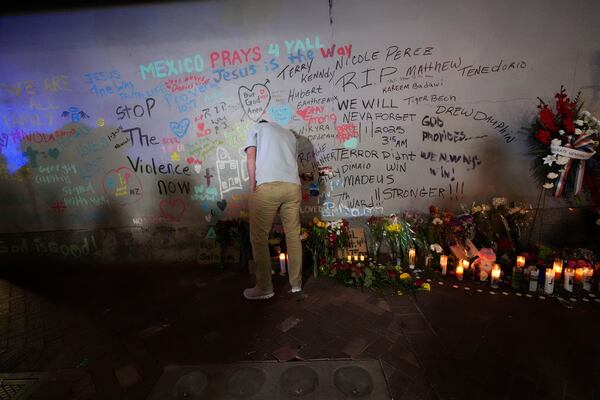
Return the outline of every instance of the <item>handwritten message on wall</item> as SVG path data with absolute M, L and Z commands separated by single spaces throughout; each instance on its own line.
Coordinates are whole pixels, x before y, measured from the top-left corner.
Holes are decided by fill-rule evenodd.
M 249 127 L 263 117 L 293 130 L 299 136 L 298 160 L 303 187 L 302 218 L 309 219 L 316 215 L 329 219 L 387 214 L 410 208 L 425 210 L 431 203 L 456 206 L 496 194 L 535 196 L 539 190 L 529 181 L 522 127 L 531 121 L 537 96 L 552 92 L 563 82 L 588 89 L 592 107 L 596 107 L 598 82 L 584 71 L 573 77 L 573 63 L 564 60 L 557 68 L 547 67 L 546 52 L 538 48 L 544 36 L 535 34 L 528 21 L 516 20 L 510 31 L 499 23 L 491 23 L 478 37 L 465 26 L 493 9 L 506 21 L 512 12 L 488 0 L 458 23 L 438 17 L 460 12 L 451 6 L 425 2 L 419 7 L 389 0 L 362 4 L 355 3 L 327 5 L 314 1 L 270 11 L 276 34 L 267 34 L 268 19 L 242 23 L 230 13 L 213 20 L 205 16 L 199 26 L 189 26 L 183 14 L 208 15 L 221 6 L 210 3 L 120 9 L 141 32 L 153 23 L 145 15 L 176 15 L 181 19 L 159 27 L 153 42 L 141 33 L 132 33 L 126 47 L 101 37 L 67 50 L 43 35 L 54 28 L 75 41 L 82 23 L 70 27 L 63 22 L 76 19 L 92 24 L 102 11 L 80 11 L 60 18 L 62 25 L 52 24 L 52 14 L 47 25 L 28 27 L 42 44 L 32 50 L 11 42 L 20 32 L 6 32 L 0 78 L 0 183 L 4 190 L 0 205 L 3 215 L 2 232 L 111 227 L 200 226 L 207 240 L 215 239 L 214 225 L 220 218 L 247 218 L 248 182 L 244 145 Z M 559 48 L 577 46 L 581 66 L 599 49 L 589 32 L 577 42 L 553 34 Z M 556 2 L 546 6 L 551 15 L 532 19 L 560 19 L 561 5 Z M 28 17 L 3 17 L 2 26 L 27 25 Z M 398 23 L 408 8 L 418 14 L 414 7 L 423 12 L 417 21 Z M 26 243 L 2 247 L 8 252 L 25 248 L 43 249 L 42 244 Z M 310 23 L 293 18 L 293 14 L 317 16 Z M 252 12 L 241 1 L 235 5 L 241 14 Z M 107 29 L 127 30 L 106 18 Z M 524 40 L 507 45 L 506 40 L 526 36 Z M 162 31 L 170 40 L 158 41 Z M 90 240 L 79 251 L 94 245 Z

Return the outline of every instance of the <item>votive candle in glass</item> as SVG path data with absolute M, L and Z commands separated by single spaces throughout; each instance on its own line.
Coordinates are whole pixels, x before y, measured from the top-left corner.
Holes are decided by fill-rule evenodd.
M 524 256 L 517 256 L 516 261 L 516 266 L 522 268 L 526 265 L 525 264 L 526 260 Z
M 456 268 L 455 273 L 456 277 L 459 281 L 463 281 L 464 269 L 462 265 L 458 265 Z
M 353 256 L 349 255 L 347 257 L 347 262 L 350 263 L 351 263 L 352 259 L 352 257 Z
M 440 262 L 441 272 L 444 277 L 447 273 L 448 256 L 444 255 L 441 255 L 440 258 Z
M 284 253 L 280 253 L 279 256 L 280 270 L 280 274 L 285 274 L 286 272 L 286 254 Z
M 530 270 L 529 291 L 534 292 L 536 292 L 538 288 L 538 284 L 539 270 L 535 267 Z
M 355 262 L 358 261 L 359 258 L 358 255 L 355 254 L 353 257 Z
M 575 283 L 579 285 L 581 285 L 583 282 L 584 273 L 584 269 L 582 268 L 576 268 L 575 271 Z
M 461 265 L 462 265 L 464 270 L 469 269 L 470 265 L 470 263 L 468 259 L 462 259 L 461 261 Z
M 416 251 L 414 248 L 410 248 L 408 252 L 409 264 L 411 266 L 415 266 L 416 264 Z
M 593 268 L 590 267 L 586 267 L 582 269 L 584 269 L 583 284 L 583 289 L 587 291 L 591 291 L 593 276 Z
M 360 255 L 360 261 L 363 262 L 365 261 L 365 256 L 364 255 Z
M 549 268 L 547 268 L 545 272 L 544 293 L 547 294 L 552 294 L 553 292 L 554 287 L 555 273 L 553 269 Z
M 555 274 L 555 280 L 557 281 L 561 279 L 561 277 L 563 269 L 563 261 L 560 259 L 555 259 L 553 263 L 553 270 Z
M 524 269 L 523 267 L 520 267 L 516 264 L 513 268 L 511 282 L 511 288 L 517 290 L 521 289 L 521 283 L 523 279 Z
M 563 285 L 564 289 L 570 292 L 574 291 L 573 290 L 574 278 L 575 272 L 573 268 L 565 268 L 564 273 L 564 278 Z
M 499 265 L 500 264 L 494 264 L 494 266 L 492 269 L 491 273 L 490 284 L 492 288 L 498 288 L 499 286 L 500 279 L 501 273 L 501 269 Z

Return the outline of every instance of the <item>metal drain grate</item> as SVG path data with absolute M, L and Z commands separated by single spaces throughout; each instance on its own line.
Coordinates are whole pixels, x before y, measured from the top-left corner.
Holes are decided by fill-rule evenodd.
M 377 360 L 316 360 L 292 362 L 243 362 L 225 365 L 214 364 L 191 366 L 168 366 L 147 400 L 231 400 L 240 399 L 253 400 L 276 399 L 317 399 L 340 400 L 349 399 L 372 400 L 386 400 L 391 398 L 381 365 Z
M 17 373 L 13 374 L 0 374 L 0 400 L 24 400 L 31 394 L 39 382 L 41 374 L 31 373 Z

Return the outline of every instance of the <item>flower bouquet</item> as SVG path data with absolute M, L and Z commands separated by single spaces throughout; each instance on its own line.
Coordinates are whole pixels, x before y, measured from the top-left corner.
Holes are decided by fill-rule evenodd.
M 401 218 L 393 214 L 387 219 L 387 223 L 385 227 L 385 236 L 391 252 L 391 261 L 397 265 L 402 263 L 403 259 L 407 258 L 408 249 L 415 246 L 415 234 L 408 222 Z
M 474 203 L 471 207 L 470 212 L 473 217 L 475 226 L 475 238 L 474 240 L 475 244 L 485 247 L 492 247 L 496 239 L 492 223 L 492 207 L 486 203 L 482 203 L 478 204 Z
M 415 246 L 418 254 L 428 257 L 436 253 L 430 246 L 433 243 L 439 244 L 439 242 L 430 242 L 428 239 L 429 225 L 429 221 L 426 214 L 413 210 L 406 210 L 403 215 L 403 219 L 405 223 L 405 227 L 410 231 L 410 235 Z
M 428 242 L 432 244 L 436 243 L 441 244 L 446 242 L 447 233 L 447 229 L 449 221 L 453 218 L 453 214 L 450 212 L 442 210 L 432 205 L 429 208 L 429 216 L 427 230 L 427 234 L 426 232 Z
M 474 217 L 469 213 L 462 213 L 464 214 L 457 215 L 451 218 L 447 223 L 448 228 L 447 235 L 447 240 L 449 244 L 467 245 L 467 240 L 472 240 L 475 233 Z
M 527 206 L 511 203 L 511 207 L 507 208 L 505 216 L 512 241 L 517 248 L 522 248 L 525 244 L 523 240 L 524 238 L 524 234 L 529 228 L 533 218 L 533 214 L 531 206 Z
M 385 218 L 381 216 L 372 216 L 367 220 L 367 224 L 369 233 L 367 236 L 368 240 L 368 249 L 371 257 L 378 263 L 381 245 L 385 237 L 385 228 L 387 223 Z
M 544 189 L 553 189 L 556 197 L 564 195 L 571 196 L 578 196 L 582 188 L 586 162 L 593 156 L 598 145 L 598 130 L 600 122 L 587 111 L 582 111 L 583 102 L 578 92 L 575 100 L 571 100 L 567 94 L 563 86 L 555 96 L 555 110 L 538 98 L 540 103 L 538 107 L 539 111 L 535 121 L 532 126 L 532 134 L 528 136 L 531 152 L 534 157 L 532 172 Z
M 403 228 L 398 219 L 395 216 L 391 216 L 389 223 L 385 227 L 385 235 L 390 249 L 392 261 L 393 262 L 395 261 L 396 265 L 400 265 L 401 261 L 400 255 L 401 247 L 402 230 Z
M 322 272 L 326 272 L 327 266 L 333 264 L 341 250 L 348 245 L 350 241 L 348 222 L 342 219 L 336 221 L 330 222 L 323 221 L 316 217 L 312 221 L 311 225 L 302 235 L 306 246 L 311 253 L 313 261 L 313 270 L 314 276 L 318 276 L 319 270 L 319 261 L 321 261 Z

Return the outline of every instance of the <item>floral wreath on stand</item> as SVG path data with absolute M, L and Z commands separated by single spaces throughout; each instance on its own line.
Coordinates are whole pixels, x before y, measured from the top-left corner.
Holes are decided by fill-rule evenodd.
M 586 163 L 596 152 L 598 145 L 600 121 L 588 111 L 582 110 L 583 104 L 579 92 L 572 102 L 563 86 L 555 96 L 555 111 L 539 97 L 538 114 L 532 126 L 533 135 L 529 135 L 529 145 L 534 159 L 532 169 L 533 174 L 544 189 L 553 189 L 555 197 L 568 196 L 579 196 L 583 186 Z

